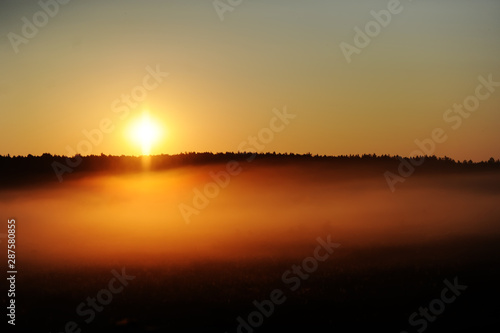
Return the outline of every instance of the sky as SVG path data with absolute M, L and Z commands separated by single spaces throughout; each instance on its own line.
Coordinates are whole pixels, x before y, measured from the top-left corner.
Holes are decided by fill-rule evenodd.
M 467 0 L 387 0 L 354 1 L 309 0 L 131 1 L 44 0 L 40 1 L 5 0 L 0 3 L 0 155 L 86 154 L 138 155 L 144 152 L 143 143 L 130 133 L 146 113 L 159 132 L 147 153 L 172 154 L 195 151 L 239 151 L 251 147 L 249 136 L 256 137 L 259 151 L 342 155 L 371 153 L 408 156 L 426 150 L 435 155 L 477 161 L 500 157 L 500 109 L 500 14 L 500 0 Z M 276 115 L 285 112 L 294 116 L 277 126 Z M 471 111 L 452 109 L 464 102 Z M 432 137 L 436 128 L 441 135 Z

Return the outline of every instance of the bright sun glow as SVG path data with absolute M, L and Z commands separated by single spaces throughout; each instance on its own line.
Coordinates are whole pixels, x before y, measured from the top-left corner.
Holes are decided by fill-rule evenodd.
M 150 116 L 147 112 L 144 112 L 141 118 L 140 118 L 132 125 L 131 132 L 131 137 L 133 141 L 137 144 L 141 146 L 143 155 L 149 155 L 151 152 L 151 148 L 153 144 L 159 140 L 161 134 L 160 129 L 158 125 Z

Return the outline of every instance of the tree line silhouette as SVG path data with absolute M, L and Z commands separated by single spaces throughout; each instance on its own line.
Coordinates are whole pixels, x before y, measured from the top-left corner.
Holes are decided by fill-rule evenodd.
M 0 186 L 4 186 L 41 181 L 58 181 L 54 166 L 65 167 L 67 174 L 71 175 L 95 172 L 121 173 L 128 172 L 144 172 L 143 159 L 149 158 L 149 171 L 156 171 L 189 166 L 226 163 L 230 161 L 236 161 L 243 164 L 254 163 L 274 165 L 280 164 L 287 165 L 299 164 L 307 168 L 307 163 L 320 163 L 333 168 L 348 167 L 357 169 L 369 170 L 374 173 L 397 169 L 402 160 L 410 162 L 412 158 L 398 156 L 369 154 L 357 155 L 340 155 L 336 156 L 286 153 L 267 153 L 227 152 L 223 153 L 201 152 L 187 152 L 174 155 L 163 154 L 144 157 L 140 156 L 93 155 L 86 156 L 76 155 L 72 157 L 45 153 L 40 156 L 27 155 L 21 156 L 0 155 Z M 487 161 L 478 162 L 468 161 L 456 161 L 448 157 L 437 157 L 433 155 L 414 157 L 415 161 L 424 158 L 423 163 L 418 168 L 418 172 L 454 172 L 500 170 L 500 160 L 491 158 Z

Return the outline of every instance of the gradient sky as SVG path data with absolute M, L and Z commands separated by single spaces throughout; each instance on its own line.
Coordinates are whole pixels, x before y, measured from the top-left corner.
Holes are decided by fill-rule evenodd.
M 130 1 L 95 1 L 73 0 L 59 7 L 59 11 L 25 44 L 19 45 L 17 54 L 8 38 L 10 32 L 22 36 L 23 16 L 33 23 L 33 15 L 42 9 L 37 1 L 4 0 L 0 4 L 0 155 L 68 154 L 67 146 L 75 148 L 85 137 L 81 131 L 98 128 L 102 119 L 109 118 L 115 127 L 92 150 L 93 154 L 140 154 L 140 148 L 126 137 L 127 130 L 146 108 L 166 131 L 151 153 L 173 154 L 189 151 L 237 151 L 240 143 L 269 125 L 273 109 L 286 108 L 298 116 L 263 149 L 269 151 L 340 155 L 369 153 L 408 155 L 417 148 L 414 141 L 429 138 L 434 128 L 442 128 L 449 138 L 436 146 L 435 155 L 461 159 L 485 160 L 491 157 L 500 158 L 500 86 L 455 130 L 442 118 L 445 111 L 475 92 L 480 74 L 500 82 L 500 1 L 490 0 L 469 1 L 463 0 L 401 0 L 402 11 L 358 54 L 348 64 L 339 46 L 342 41 L 354 45 L 355 26 L 362 28 L 373 19 L 369 11 L 386 9 L 389 1 L 277 0 L 244 0 L 221 20 L 211 1 Z M 147 98 L 122 119 L 112 108 L 113 101 L 142 83 L 148 66 L 170 73 L 157 88 L 148 92 Z

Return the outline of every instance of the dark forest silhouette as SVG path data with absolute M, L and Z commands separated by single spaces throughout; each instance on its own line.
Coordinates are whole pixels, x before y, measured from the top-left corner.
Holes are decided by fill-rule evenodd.
M 194 166 L 226 163 L 230 161 L 237 161 L 243 166 L 250 163 L 255 163 L 269 165 L 300 165 L 306 168 L 308 165 L 319 164 L 333 168 L 347 167 L 351 170 L 357 170 L 373 174 L 396 170 L 402 161 L 411 162 L 411 158 L 397 156 L 369 154 L 357 155 L 343 155 L 335 156 L 286 153 L 261 153 L 257 154 L 245 153 L 232 153 L 191 152 L 173 155 L 133 156 L 93 155 L 85 156 L 77 155 L 70 157 L 59 155 L 53 155 L 46 153 L 40 156 L 29 155 L 25 156 L 0 156 L 0 186 L 13 186 L 42 181 L 55 182 L 59 180 L 57 173 L 64 174 L 65 179 L 80 175 L 94 172 L 121 173 L 140 172 L 144 171 L 143 161 L 146 157 L 149 161 L 148 171 L 157 171 L 188 166 Z M 418 173 L 453 172 L 472 172 L 500 170 L 500 160 L 491 158 L 487 161 L 478 162 L 468 161 L 456 161 L 448 157 L 422 156 L 415 159 L 424 158 L 423 163 L 416 168 Z

